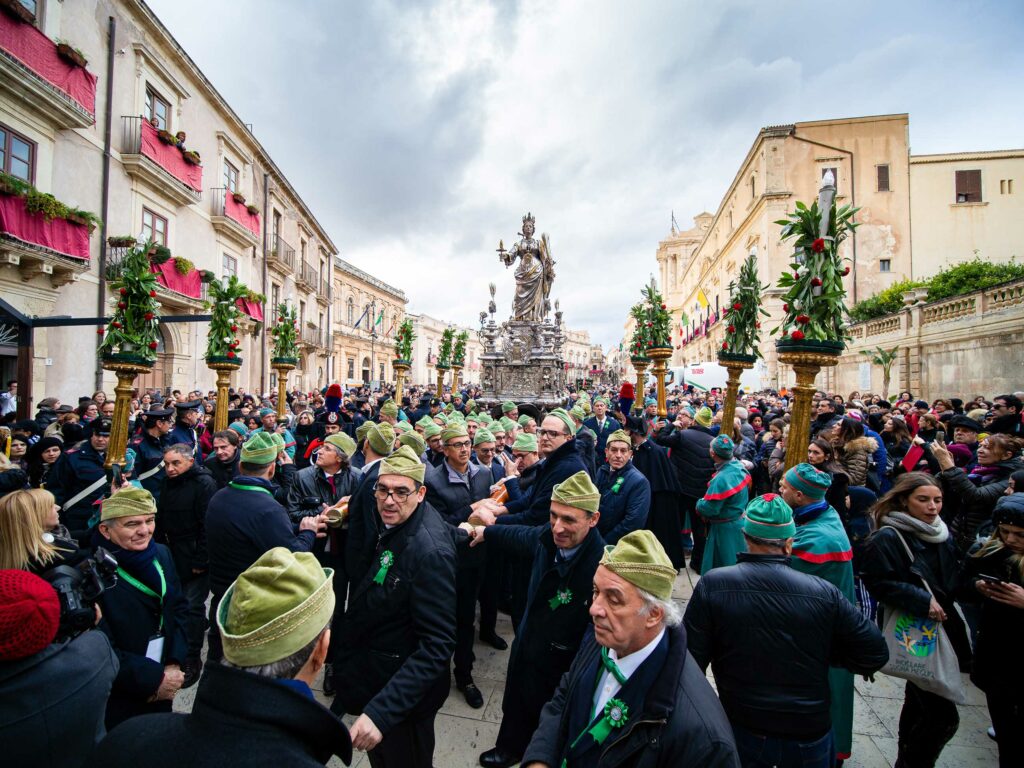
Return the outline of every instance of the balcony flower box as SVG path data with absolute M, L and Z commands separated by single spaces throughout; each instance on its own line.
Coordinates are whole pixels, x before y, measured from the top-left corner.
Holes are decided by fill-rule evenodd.
M 239 224 L 257 236 L 260 234 L 260 219 L 258 213 L 251 213 L 248 207 L 244 203 L 244 196 L 240 202 L 236 199 L 234 194 L 228 194 L 225 199 L 224 212 L 226 216 Z
M 193 150 L 188 150 L 183 152 L 182 153 L 182 158 L 187 163 L 194 166 L 201 166 L 201 160 L 199 154 Z
M 87 65 L 88 61 L 82 53 L 66 42 L 59 42 L 57 45 L 57 53 L 62 59 L 80 68 L 84 69 Z
M 164 144 L 158 137 L 158 132 L 148 121 L 142 120 L 140 124 L 141 136 L 141 154 L 147 157 L 178 180 L 197 193 L 202 193 L 202 167 L 197 164 L 192 164 L 186 161 L 184 154 L 176 146 Z
M 6 15 L 22 23 L 31 24 L 35 21 L 35 14 L 18 0 L 0 0 L 0 7 Z
M 27 244 L 41 247 L 61 255 L 87 261 L 90 257 L 89 227 L 59 217 L 49 218 L 45 214 L 30 212 L 27 208 L 27 197 L 16 195 L 1 195 L 0 200 L 0 233 Z
M 241 193 L 236 191 L 231 193 L 231 195 L 235 203 L 237 203 L 241 205 L 245 205 L 246 201 L 245 196 Z

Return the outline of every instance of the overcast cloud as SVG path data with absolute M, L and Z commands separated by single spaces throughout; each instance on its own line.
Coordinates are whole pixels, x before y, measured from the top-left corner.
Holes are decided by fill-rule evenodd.
M 668 234 L 671 210 L 684 228 L 698 212 L 715 209 L 762 125 L 909 111 L 913 153 L 999 149 L 1024 145 L 1024 57 L 1020 45 L 1024 14 L 1019 2 L 688 2 L 389 2 L 147 0 L 154 11 L 271 153 L 349 261 L 406 291 L 410 310 L 473 326 L 487 301 L 487 283 L 497 282 L 500 315 L 507 316 L 514 281 L 494 255 L 498 240 L 514 241 L 524 212 L 534 212 L 539 232 L 549 232 L 557 273 L 552 295 L 561 300 L 568 326 L 587 330 L 607 348 L 620 340 L 625 313 L 656 266 L 656 243 Z

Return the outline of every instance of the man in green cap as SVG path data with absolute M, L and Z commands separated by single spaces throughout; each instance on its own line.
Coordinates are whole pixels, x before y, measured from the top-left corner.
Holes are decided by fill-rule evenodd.
M 535 435 L 537 430 L 537 421 L 527 414 L 521 414 L 518 419 L 517 422 L 520 426 L 523 432 L 533 435 Z
M 698 665 L 704 670 L 711 664 L 721 700 L 731 723 L 743 765 L 760 763 L 767 754 L 776 766 L 833 767 L 836 757 L 830 686 L 833 665 L 867 677 L 880 669 L 888 659 L 888 649 L 878 629 L 832 584 L 789 567 L 797 530 L 790 507 L 781 495 L 766 494 L 749 502 L 742 525 L 747 551 L 739 553 L 737 565 L 711 570 L 702 576 L 686 609 L 685 621 L 689 648 Z
M 498 505 L 490 498 L 490 487 L 493 482 L 490 470 L 470 461 L 472 445 L 465 426 L 449 425 L 441 434 L 446 460 L 439 466 L 430 468 L 425 472 L 426 500 L 445 521 L 456 527 L 468 521 L 471 515 L 483 509 L 494 511 Z M 484 705 L 483 694 L 473 681 L 472 673 L 475 657 L 473 650 L 476 604 L 486 566 L 486 551 L 471 550 L 466 542 L 458 548 L 458 562 L 456 574 L 456 643 L 454 657 L 454 673 L 456 686 L 471 707 L 478 709 Z M 496 599 L 487 601 L 489 610 L 481 614 L 481 636 L 493 645 L 507 645 L 495 632 L 497 609 Z M 494 643 L 495 637 L 502 642 Z
M 501 406 L 502 415 L 512 419 L 518 419 L 519 415 L 519 411 L 517 405 L 512 401 L 504 401 Z
M 822 578 L 836 586 L 852 604 L 856 604 L 854 581 L 852 547 L 839 514 L 824 497 L 832 481 L 831 475 L 817 469 L 808 463 L 800 463 L 786 472 L 780 482 L 780 495 L 792 509 L 796 529 L 790 566 L 799 571 Z M 831 711 L 837 759 L 848 759 L 852 749 L 854 693 L 854 677 L 846 669 L 834 668 L 830 671 Z
M 542 712 L 540 724 L 523 756 L 523 766 L 587 766 L 632 764 L 637 754 L 643 751 L 645 764 L 656 766 L 697 766 L 719 768 L 737 768 L 739 764 L 730 725 L 713 689 L 687 650 L 686 634 L 681 626 L 682 612 L 672 596 L 676 570 L 653 533 L 641 529 L 625 535 L 615 547 L 607 546 L 594 576 L 590 612 L 595 632 L 585 638 L 569 671 L 564 675 L 554 695 Z
M 424 431 L 424 436 L 427 446 L 426 462 L 432 466 L 438 466 L 443 462 L 444 458 L 443 445 L 440 437 L 442 430 L 438 425 L 431 423 Z
M 136 718 L 109 733 L 91 756 L 89 765 L 98 767 L 145 766 L 171 768 L 198 761 L 206 765 L 234 765 L 245 755 L 258 755 L 258 761 L 266 765 L 321 767 L 335 754 L 348 766 L 352 756 L 352 744 L 346 725 L 314 699 L 311 687 L 327 655 L 331 632 L 329 625 L 336 601 L 329 569 L 323 569 L 312 555 L 275 547 L 264 554 L 231 585 L 217 608 L 217 626 L 223 638 L 224 663 L 208 665 L 189 713 L 168 713 Z
M 376 506 L 372 493 L 381 461 L 393 453 L 396 442 L 395 432 L 390 424 L 383 423 L 365 422 L 363 449 L 365 460 L 361 469 L 362 477 L 349 501 L 348 530 L 345 569 L 349 573 L 350 580 L 365 570 L 366 561 L 372 548 L 375 535 L 373 521 L 373 516 Z M 348 552 L 356 552 L 357 562 L 352 562 Z
M 238 475 L 210 499 L 206 519 L 210 582 L 213 599 L 211 603 L 208 662 L 219 661 L 221 657 L 220 635 L 216 630 L 216 606 L 234 580 L 268 550 L 280 546 L 294 552 L 310 552 L 316 538 L 326 536 L 326 518 L 320 514 L 302 518 L 298 522 L 291 520 L 286 509 L 275 499 L 273 482 L 280 450 L 279 439 L 267 432 L 258 432 L 242 445 Z
M 507 768 L 519 761 L 538 723 L 544 704 L 551 698 L 563 674 L 568 670 L 589 623 L 588 599 L 595 571 L 603 552 L 604 542 L 598 530 L 600 493 L 583 470 L 555 486 L 551 496 L 549 523 L 543 527 L 515 526 L 476 527 L 473 532 L 473 547 L 486 540 L 489 547 L 527 559 L 530 564 L 524 617 L 518 624 L 509 663 L 502 706 L 503 716 L 495 747 L 480 756 L 480 764 L 486 768 Z
M 716 567 L 735 564 L 737 554 L 745 550 L 740 519 L 747 502 L 751 479 L 743 464 L 734 457 L 735 444 L 727 435 L 719 435 L 710 443 L 709 454 L 715 464 L 715 473 L 702 499 L 697 502 L 696 509 L 709 527 L 700 573 L 704 574 Z
M 623 426 L 613 417 L 608 414 L 608 400 L 603 397 L 597 397 L 593 402 L 593 415 L 583 421 L 583 425 L 592 431 L 596 436 L 596 457 L 598 469 L 606 463 L 605 449 L 608 437 Z
M 600 528 L 603 539 L 608 543 L 614 545 L 624 536 L 632 531 L 646 527 L 651 504 L 651 486 L 647 478 L 634 467 L 632 461 L 632 443 L 629 434 L 619 429 L 607 438 L 606 449 L 606 462 L 598 471 L 597 485 L 601 493 L 601 508 L 602 516 Z
M 373 540 L 369 545 L 370 559 L 354 557 L 352 535 L 346 553 L 346 564 L 361 563 L 362 571 L 353 575 L 335 672 L 337 692 L 331 711 L 358 715 L 350 730 L 354 748 L 370 752 L 370 764 L 376 768 L 398 768 L 433 765 L 434 720 L 450 689 L 449 662 L 455 647 L 456 555 L 452 529 L 429 504 L 425 504 L 425 467 L 409 446 L 403 446 L 377 464 L 377 474 L 371 487 L 376 506 L 372 516 Z
M 597 465 L 596 454 L 597 436 L 593 431 L 582 425 L 587 416 L 581 406 L 575 405 L 568 412 L 575 425 L 575 441 L 580 457 L 592 479 L 597 477 Z

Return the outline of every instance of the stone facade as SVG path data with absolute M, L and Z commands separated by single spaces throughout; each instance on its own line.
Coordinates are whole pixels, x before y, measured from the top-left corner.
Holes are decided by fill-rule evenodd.
M 424 385 L 436 383 L 436 370 L 434 366 L 439 348 L 441 335 L 446 328 L 452 327 L 456 334 L 467 331 L 469 335 L 466 348 L 465 365 L 461 373 L 460 380 L 462 384 L 477 384 L 481 382 L 483 346 L 478 336 L 478 329 L 458 325 L 441 320 L 425 314 L 409 315 L 413 322 L 416 335 L 413 347 L 413 364 L 407 379 L 409 384 Z M 445 384 L 450 387 L 452 374 L 449 370 L 445 375 Z

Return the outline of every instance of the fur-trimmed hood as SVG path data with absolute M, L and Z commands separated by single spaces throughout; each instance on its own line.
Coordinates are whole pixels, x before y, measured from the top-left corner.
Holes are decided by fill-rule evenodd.
M 878 444 L 874 438 L 866 436 L 862 436 L 849 441 L 843 447 L 844 454 L 859 452 L 864 452 L 872 454 L 878 449 Z

